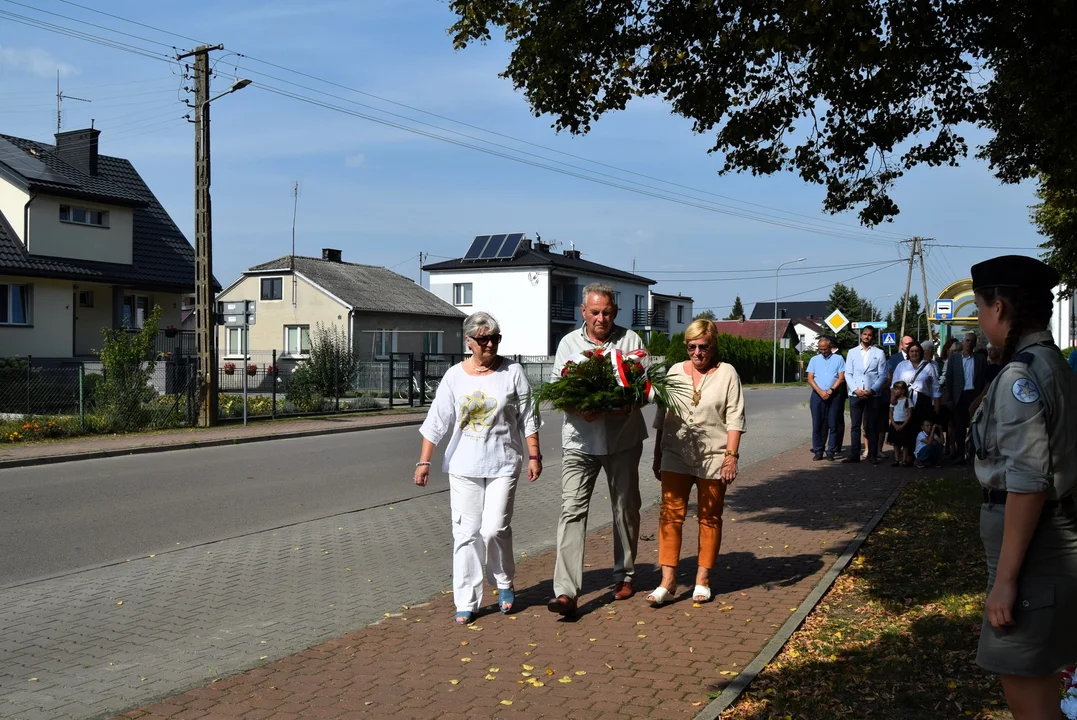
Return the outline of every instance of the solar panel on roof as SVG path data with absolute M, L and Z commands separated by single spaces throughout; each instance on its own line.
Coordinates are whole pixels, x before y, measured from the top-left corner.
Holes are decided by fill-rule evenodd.
M 498 257 L 498 252 L 502 246 L 506 237 L 506 234 L 492 235 L 486 247 L 480 255 L 480 259 L 492 259 Z
M 486 246 L 490 236 L 488 235 L 483 235 L 475 238 L 471 246 L 463 258 L 465 260 L 473 260 L 478 259 Z
M 500 259 L 512 259 L 520 246 L 524 235 L 523 233 L 509 234 L 496 257 Z
M 40 161 L 7 140 L 0 138 L 0 161 L 27 179 L 64 185 L 75 185 L 70 180 L 50 170 Z

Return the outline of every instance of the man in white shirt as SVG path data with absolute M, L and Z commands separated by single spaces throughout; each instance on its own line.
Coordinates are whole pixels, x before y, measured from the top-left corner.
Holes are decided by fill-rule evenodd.
M 641 409 L 636 408 L 619 414 L 565 414 L 562 437 L 562 505 L 557 534 L 557 555 L 553 581 L 555 598 L 548 602 L 548 610 L 567 616 L 575 615 L 583 579 L 585 538 L 590 501 L 600 469 L 606 473 L 614 522 L 614 600 L 626 600 L 634 595 L 633 583 L 640 524 L 639 464 L 647 431 Z M 568 334 L 559 343 L 552 376 L 556 380 L 569 357 L 587 350 L 631 350 L 643 348 L 642 340 L 635 332 L 613 324 L 617 314 L 614 287 L 604 283 L 592 283 L 584 288 L 581 309 L 584 320 L 583 327 Z
M 848 351 L 846 362 L 845 380 L 848 387 L 850 415 L 850 454 L 841 462 L 846 463 L 857 463 L 861 461 L 861 425 L 867 438 L 868 452 L 867 459 L 874 465 L 878 465 L 879 435 L 877 425 L 879 414 L 879 403 L 888 400 L 884 395 L 888 380 L 887 359 L 883 351 L 874 345 L 876 332 L 874 327 L 868 325 L 860 333 L 860 345 Z

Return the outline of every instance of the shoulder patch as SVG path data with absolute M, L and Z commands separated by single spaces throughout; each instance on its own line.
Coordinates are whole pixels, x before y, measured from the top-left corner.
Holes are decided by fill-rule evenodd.
M 1040 397 L 1040 392 L 1035 382 L 1028 378 L 1019 378 L 1012 384 L 1012 394 L 1020 403 L 1029 404 L 1039 401 Z

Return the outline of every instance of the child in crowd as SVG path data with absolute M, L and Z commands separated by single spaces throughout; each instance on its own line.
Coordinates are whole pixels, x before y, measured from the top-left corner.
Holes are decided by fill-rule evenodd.
M 911 430 L 909 426 L 912 414 L 912 405 L 909 399 L 907 382 L 902 381 L 896 381 L 893 386 L 891 394 L 890 415 L 890 431 L 888 440 L 894 446 L 894 457 L 893 468 L 903 465 L 907 467 L 912 465 L 912 460 L 908 455 L 908 434 Z
M 941 467 L 941 461 L 943 453 L 943 449 L 939 427 L 929 420 L 925 420 L 917 437 L 914 451 L 917 467 L 924 468 L 930 465 L 934 467 Z

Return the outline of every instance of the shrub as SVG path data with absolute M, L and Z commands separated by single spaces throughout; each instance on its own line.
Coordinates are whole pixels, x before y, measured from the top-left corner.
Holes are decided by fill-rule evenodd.
M 667 353 L 670 343 L 669 337 L 664 332 L 653 332 L 647 345 L 647 352 L 653 356 L 663 356 Z
M 343 329 L 334 326 L 327 328 L 319 322 L 311 334 L 309 359 L 301 366 L 306 368 L 315 390 L 323 397 L 337 397 L 352 387 L 358 371 L 358 363 Z
M 47 417 L 36 416 L 26 417 L 19 420 L 0 421 L 0 443 L 30 442 L 53 438 L 66 437 L 80 434 L 81 430 L 77 419 L 68 417 Z
M 309 364 L 303 364 L 296 367 L 289 380 L 285 394 L 285 399 L 290 403 L 300 412 L 311 412 L 321 409 L 324 397 L 318 384 L 313 367 Z
M 143 404 L 151 401 L 154 395 L 149 381 L 155 366 L 152 350 L 156 339 L 161 311 L 160 306 L 155 306 L 149 318 L 145 319 L 143 328 L 137 333 L 132 333 L 125 329 L 102 329 L 103 347 L 98 353 L 104 368 L 103 378 L 97 385 L 96 406 L 99 412 L 103 430 L 107 432 L 128 431 L 143 429 L 150 423 L 150 416 Z

